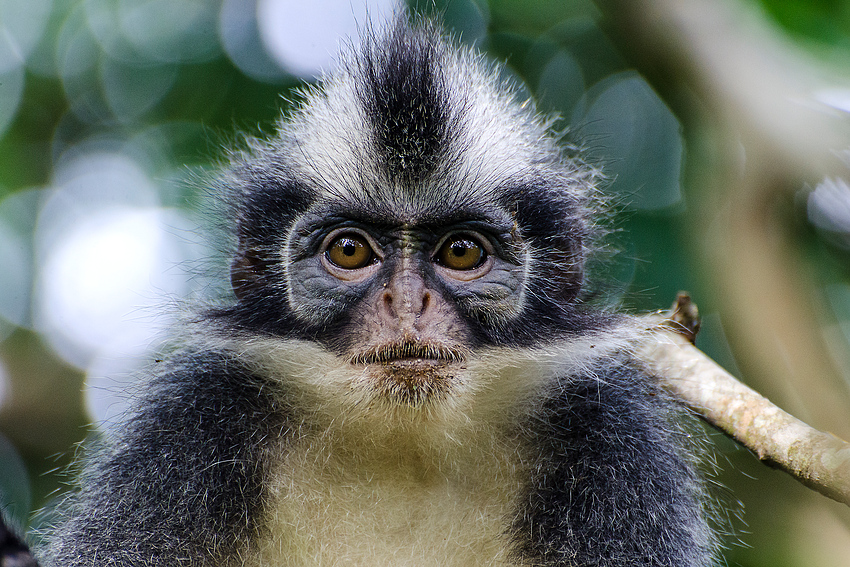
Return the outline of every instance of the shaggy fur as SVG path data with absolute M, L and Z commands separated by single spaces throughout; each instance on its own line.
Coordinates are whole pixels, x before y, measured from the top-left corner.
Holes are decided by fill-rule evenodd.
M 91 458 L 78 493 L 70 498 L 41 557 L 46 566 L 295 566 L 302 565 L 567 566 L 708 566 L 716 544 L 706 518 L 706 498 L 679 425 L 679 411 L 629 357 L 629 346 L 641 333 L 627 320 L 584 304 L 585 263 L 592 247 L 595 171 L 566 156 L 530 103 L 517 103 L 515 93 L 477 53 L 450 44 L 432 24 L 399 22 L 384 34 L 369 36 L 361 52 L 343 54 L 340 69 L 305 91 L 301 105 L 280 123 L 278 135 L 239 154 L 223 180 L 232 201 L 237 240 L 232 275 L 236 301 L 208 311 L 181 331 L 183 344 L 153 370 L 150 385 L 123 433 Z M 488 263 L 479 272 L 455 273 L 435 260 L 433 252 L 457 232 L 478 240 Z M 330 266 L 321 251 L 338 233 L 362 238 L 373 250 L 372 262 L 349 272 Z

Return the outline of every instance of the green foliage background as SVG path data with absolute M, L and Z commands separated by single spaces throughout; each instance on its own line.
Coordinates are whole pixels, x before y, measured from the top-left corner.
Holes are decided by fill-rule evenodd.
M 620 251 L 601 269 L 613 282 L 600 292 L 631 311 L 665 308 L 681 288 L 692 292 L 706 319 L 699 345 L 719 362 L 747 380 L 765 373 L 748 355 L 747 341 L 732 331 L 737 314 L 728 297 L 736 292 L 718 283 L 718 261 L 708 261 L 703 228 L 724 205 L 706 191 L 706 179 L 716 174 L 717 147 L 736 143 L 713 131 L 700 101 L 689 95 L 676 71 L 653 66 L 615 11 L 619 3 L 576 0 L 422 0 L 415 6 L 420 12 L 440 12 L 448 27 L 495 58 L 501 60 L 545 112 L 557 114 L 567 139 L 581 145 L 589 159 L 603 165 L 617 209 L 611 246 Z M 110 147 L 144 148 L 149 176 L 157 180 L 164 204 L 193 212 L 205 199 L 204 188 L 196 185 L 194 171 L 212 166 L 223 157 L 221 147 L 244 134 L 269 133 L 298 80 L 284 73 L 267 82 L 248 77 L 218 49 L 167 62 L 128 48 L 119 60 L 91 43 L 82 55 L 64 42 L 69 31 L 83 25 L 83 11 L 114 9 L 117 0 L 57 0 L 41 2 L 50 16 L 27 60 L 0 79 L 0 198 L 50 186 L 62 151 L 93 138 Z M 0 322 L 0 354 L 10 386 L 0 409 L 0 501 L 6 513 L 23 526 L 62 489 L 63 474 L 90 422 L 80 393 L 85 373 L 63 361 L 36 332 L 29 317 L 13 322 Z M 752 456 L 718 434 L 710 434 L 716 443 L 724 503 L 733 509 L 726 561 L 729 565 L 808 567 L 850 565 L 850 515 L 846 509 L 811 493 L 788 478 L 759 464 Z M 850 248 L 846 232 L 817 230 L 807 219 L 806 198 L 819 179 L 784 179 L 792 188 L 765 202 L 796 269 L 807 274 L 804 302 L 816 297 L 821 328 L 840 330 L 831 335 L 833 352 L 850 352 Z M 746 5 L 802 52 L 834 67 L 850 61 L 850 4 L 841 0 L 752 0 Z M 110 100 L 100 85 L 107 66 L 114 80 L 132 85 L 162 76 L 171 77 L 162 96 L 149 106 L 133 107 L 134 99 Z M 823 396 L 839 401 L 828 409 L 834 419 L 850 423 L 850 368 L 837 364 L 838 381 L 827 383 Z M 38 210 L 36 203 L 13 218 L 0 217 L 22 239 L 30 279 L 36 272 L 32 238 Z M 791 385 L 753 379 L 755 386 L 794 405 Z M 22 92 L 19 104 L 10 110 L 7 128 L 2 129 L 3 105 L 18 82 Z M 64 72 L 63 57 L 90 58 L 73 77 Z M 16 0 L 0 0 L 0 25 L 13 14 Z M 214 24 L 201 21 L 192 33 L 214 33 Z M 187 38 L 163 33 L 178 49 Z M 821 408 L 808 406 L 805 411 L 817 422 Z M 27 306 L 32 294 L 24 293 L 16 300 Z

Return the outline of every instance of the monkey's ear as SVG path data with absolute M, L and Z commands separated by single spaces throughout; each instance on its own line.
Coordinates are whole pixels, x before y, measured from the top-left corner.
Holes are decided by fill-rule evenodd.
M 247 297 L 253 291 L 261 287 L 262 283 L 261 281 L 268 269 L 271 263 L 259 250 L 252 248 L 245 249 L 240 247 L 231 265 L 231 285 L 237 299 L 241 300 Z

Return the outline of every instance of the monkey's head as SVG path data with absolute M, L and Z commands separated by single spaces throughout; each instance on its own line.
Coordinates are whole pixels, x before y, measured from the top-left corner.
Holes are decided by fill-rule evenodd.
M 579 309 L 590 224 L 587 204 L 594 185 L 594 172 L 564 155 L 545 121 L 498 76 L 500 71 L 472 51 L 451 46 L 430 23 L 409 25 L 404 21 L 380 37 L 368 37 L 361 52 L 344 55 L 338 70 L 305 92 L 298 108 L 280 123 L 278 136 L 258 143 L 235 164 L 229 184 L 235 188 L 238 244 L 231 280 L 238 302 L 224 313 L 235 327 L 268 336 L 314 340 L 365 372 L 377 390 L 414 403 L 444 390 L 475 349 L 498 345 L 541 344 L 544 340 L 586 330 L 590 319 Z

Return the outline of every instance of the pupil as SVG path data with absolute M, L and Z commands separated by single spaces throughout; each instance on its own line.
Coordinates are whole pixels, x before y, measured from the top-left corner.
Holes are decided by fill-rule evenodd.
M 343 253 L 347 256 L 352 256 L 355 254 L 356 250 L 356 245 L 350 242 L 343 245 Z
M 462 245 L 463 244 L 457 243 L 456 244 L 452 246 L 452 253 L 457 257 L 461 257 L 465 255 L 467 251 L 467 248 Z

